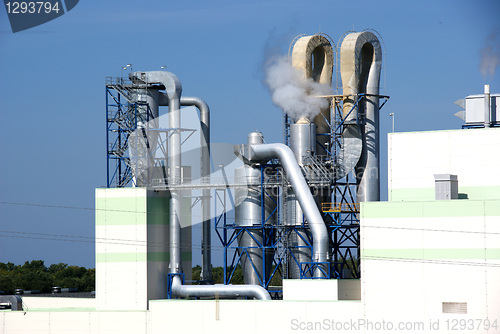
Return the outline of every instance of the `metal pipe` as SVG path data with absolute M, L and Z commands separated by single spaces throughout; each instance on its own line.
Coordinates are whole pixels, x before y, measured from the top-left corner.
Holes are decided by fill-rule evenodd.
M 159 81 L 165 86 L 168 99 L 169 111 L 169 125 L 172 131 L 168 144 L 168 156 L 170 168 L 169 184 L 175 185 L 181 183 L 181 155 L 180 116 L 181 94 L 182 88 L 176 76 L 168 72 L 160 71 L 163 81 Z M 241 296 L 244 297 L 253 297 L 258 299 L 271 300 L 270 296 L 266 290 L 259 286 L 248 285 L 238 286 L 213 285 L 199 286 L 183 286 L 180 276 L 174 275 L 172 279 L 172 295 L 175 297 L 214 297 L 233 298 Z M 180 218 L 181 210 L 179 192 L 171 189 L 170 212 L 170 273 L 175 274 L 182 273 L 181 254 L 181 231 Z M 195 103 L 199 105 L 204 115 L 199 117 L 206 126 L 205 138 L 208 139 L 207 146 L 209 143 L 209 137 L 207 138 L 209 123 L 208 106 L 200 100 L 192 98 L 184 100 L 187 103 Z M 209 173 L 208 168 L 203 171 Z M 210 156 L 206 155 L 207 161 Z
M 170 173 L 168 179 L 170 185 L 177 185 L 181 183 L 181 159 L 180 106 L 180 97 L 182 93 L 182 86 L 179 80 L 175 74 L 164 71 L 151 71 L 147 72 L 134 72 L 129 75 L 130 79 L 135 83 L 156 84 L 162 84 L 165 88 L 168 99 L 169 111 L 169 125 L 172 132 L 169 138 L 168 145 L 168 157 Z M 170 273 L 182 273 L 181 254 L 181 223 L 180 225 L 181 209 L 180 194 L 179 190 L 171 189 L 170 193 L 171 197 L 169 205 L 170 209 Z
M 297 279 L 301 277 L 301 271 L 300 262 L 311 262 L 311 250 L 307 241 L 310 239 L 307 234 L 309 233 L 307 228 L 303 228 L 304 216 L 303 212 L 293 189 L 286 189 L 286 221 L 287 225 L 295 226 L 294 230 L 287 234 L 287 244 L 290 250 L 288 257 L 287 266 L 288 278 Z M 316 143 L 316 124 L 300 121 L 290 125 L 290 133 L 289 146 L 294 154 L 298 164 L 302 167 L 307 163 L 307 158 L 315 155 Z M 311 169 L 305 169 L 311 172 Z
M 201 173 L 202 183 L 209 184 L 210 180 L 210 110 L 208 104 L 202 99 L 195 97 L 181 97 L 180 102 L 182 106 L 193 106 L 197 107 L 200 113 L 200 124 L 202 135 L 200 136 L 201 158 Z M 211 239 L 210 208 L 210 189 L 203 189 L 202 192 L 201 204 L 202 208 L 202 262 L 201 281 L 209 282 L 213 280 L 211 268 Z
M 208 104 L 200 98 L 196 97 L 180 97 L 180 106 L 196 106 L 200 113 L 200 126 L 202 134 L 200 137 L 201 159 L 201 173 L 202 183 L 210 184 L 210 110 Z M 202 213 L 202 269 L 200 277 L 202 281 L 209 282 L 213 280 L 211 264 L 211 250 L 210 197 L 210 189 L 203 189 L 201 201 Z M 160 106 L 169 106 L 169 97 L 165 94 L 160 94 Z
M 488 84 L 484 85 L 484 127 L 487 128 L 491 127 L 491 109 L 490 90 L 490 86 L 491 85 Z
M 16 295 L 0 295 L 0 303 L 4 304 L 5 303 L 10 305 L 12 311 L 22 311 L 23 309 L 22 303 L 22 299 L 20 296 Z
M 193 297 L 218 298 L 231 298 L 242 297 L 253 298 L 261 300 L 272 300 L 267 290 L 260 286 L 256 285 L 224 285 L 220 284 L 212 285 L 195 285 L 187 286 L 182 284 L 181 277 L 174 275 L 172 283 L 172 292 L 174 296 L 186 298 Z
M 170 99 L 169 108 L 169 126 L 172 132 L 168 142 L 168 158 L 170 167 L 169 184 L 175 185 L 181 183 L 181 159 L 180 106 L 180 94 L 169 94 Z M 180 221 L 181 213 L 181 209 L 180 194 L 178 190 L 171 190 L 170 209 L 170 273 L 182 273 L 181 254 L 181 225 Z
M 317 206 L 293 153 L 289 147 L 283 144 L 276 144 L 271 144 L 251 145 L 250 160 L 255 161 L 266 161 L 270 159 L 278 158 L 280 161 L 292 186 L 309 225 L 313 239 L 313 247 L 312 262 L 329 262 L 329 242 L 327 229 Z M 323 278 L 329 278 L 319 270 L 315 270 L 314 277 Z
M 343 109 L 346 126 L 342 137 L 350 140 L 354 148 L 359 147 L 358 141 L 361 135 L 362 143 L 361 155 L 355 169 L 358 184 L 357 197 L 358 202 L 380 200 L 379 155 L 379 86 L 382 56 L 382 52 L 380 42 L 374 34 L 368 31 L 357 33 L 352 33 L 346 36 L 341 47 L 341 71 L 343 86 L 343 92 L 345 96 Z M 356 107 L 356 99 L 365 94 Z M 356 116 L 360 125 L 360 132 L 356 125 Z M 352 113 L 351 108 L 355 108 Z

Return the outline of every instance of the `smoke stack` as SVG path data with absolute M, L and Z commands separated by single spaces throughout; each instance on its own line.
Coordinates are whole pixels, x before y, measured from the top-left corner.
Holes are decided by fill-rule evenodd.
M 490 93 L 490 85 L 486 84 L 485 86 L 484 84 L 484 127 L 488 129 L 491 125 L 491 112 Z

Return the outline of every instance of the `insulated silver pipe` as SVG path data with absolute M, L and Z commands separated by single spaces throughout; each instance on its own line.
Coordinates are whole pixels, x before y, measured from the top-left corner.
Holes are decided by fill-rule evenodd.
M 210 174 L 211 170 L 210 165 L 210 110 L 208 104 L 200 98 L 196 97 L 180 97 L 180 106 L 194 106 L 200 111 L 200 126 L 202 134 L 200 137 L 201 159 L 201 173 L 202 183 L 210 184 Z M 211 250 L 210 197 L 210 189 L 203 189 L 202 192 L 201 204 L 202 208 L 202 263 L 201 280 L 208 282 L 212 281 L 211 260 Z M 169 106 L 169 97 L 165 94 L 160 94 L 159 102 L 161 106 Z
M 280 161 L 292 186 L 309 225 L 313 239 L 313 247 L 312 262 L 329 262 L 329 242 L 327 229 L 317 206 L 293 153 L 289 147 L 283 144 L 276 144 L 271 144 L 251 145 L 251 154 L 250 159 L 253 161 L 266 161 L 270 159 L 278 158 Z M 314 277 L 323 278 L 328 278 L 319 270 L 315 270 Z
M 288 277 L 293 279 L 297 279 L 301 277 L 301 271 L 300 262 L 311 262 L 311 250 L 308 243 L 309 237 L 307 228 L 302 228 L 304 215 L 293 189 L 287 189 L 286 204 L 286 224 L 296 226 L 294 230 L 287 235 L 286 241 L 290 251 L 288 255 L 287 267 Z M 316 143 L 316 124 L 301 121 L 290 125 L 290 134 L 289 145 L 300 167 L 302 167 L 307 164 L 307 158 L 315 155 Z
M 224 285 L 220 284 L 212 285 L 195 285 L 189 286 L 183 285 L 180 276 L 174 276 L 172 283 L 172 292 L 174 296 L 186 298 L 193 297 L 218 298 L 231 298 L 242 297 L 253 298 L 261 300 L 272 300 L 267 290 L 260 286 L 256 285 Z
M 196 106 L 200 113 L 200 124 L 202 136 L 200 136 L 201 158 L 201 173 L 202 183 L 210 184 L 210 178 L 210 112 L 208 104 L 202 99 L 195 97 L 181 97 L 180 102 L 182 106 Z M 209 282 L 213 280 L 211 268 L 211 249 L 210 196 L 210 189 L 203 189 L 202 192 L 201 204 L 202 208 L 202 263 L 201 280 L 204 281 Z
M 162 84 L 165 88 L 166 94 L 168 99 L 169 113 L 169 126 L 172 132 L 169 138 L 168 145 L 169 176 L 168 178 L 169 184 L 176 185 L 181 183 L 181 160 L 180 99 L 182 92 L 182 86 L 177 76 L 172 73 L 164 71 L 151 71 L 147 72 L 134 72 L 129 75 L 132 81 L 150 84 Z M 180 195 L 179 191 L 173 190 L 170 192 L 171 196 L 169 207 L 170 209 L 170 273 L 182 273 L 181 254 L 181 226 L 180 222 L 181 212 L 181 208 Z
M 487 128 L 491 127 L 491 108 L 490 89 L 490 85 L 486 84 L 488 85 L 484 85 L 484 127 Z
M 176 93 L 170 100 L 169 107 L 169 126 L 172 132 L 168 142 L 168 156 L 170 168 L 169 181 L 169 185 L 176 185 L 181 183 L 181 154 L 180 111 L 180 101 L 179 97 Z M 181 256 L 181 223 L 180 225 L 181 210 L 180 193 L 176 190 L 171 190 L 170 211 L 170 273 L 182 273 Z
M 136 77 L 140 78 L 150 83 L 159 83 L 164 84 L 168 101 L 160 101 L 160 105 L 169 105 L 169 126 L 172 132 L 168 142 L 168 157 L 170 170 L 169 179 L 169 184 L 179 184 L 181 181 L 181 137 L 180 128 L 181 124 L 180 111 L 182 87 L 180 82 L 174 74 L 164 71 L 154 71 L 152 72 L 136 72 L 132 74 Z M 217 297 L 231 298 L 240 297 L 252 297 L 267 300 L 271 300 L 270 296 L 266 290 L 259 286 L 236 286 L 238 287 L 220 285 L 214 286 L 183 286 L 180 276 L 174 275 L 172 282 L 172 295 L 175 297 Z M 176 274 L 182 273 L 181 252 L 181 227 L 180 220 L 181 214 L 180 195 L 178 191 L 172 190 L 170 204 L 170 273 Z M 193 98 L 184 100 L 187 103 L 198 103 L 204 115 L 200 117 L 205 124 L 207 130 L 204 134 L 208 144 L 210 140 L 206 137 L 209 128 L 209 121 L 208 106 L 200 101 Z M 209 173 L 209 169 L 203 170 Z M 210 156 L 206 156 L 208 161 Z

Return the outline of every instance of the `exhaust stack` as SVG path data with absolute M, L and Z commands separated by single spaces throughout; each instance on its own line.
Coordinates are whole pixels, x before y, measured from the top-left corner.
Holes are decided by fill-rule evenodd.
M 491 85 L 488 84 L 484 85 L 484 127 L 488 129 L 491 125 L 491 103 L 490 90 L 490 86 Z

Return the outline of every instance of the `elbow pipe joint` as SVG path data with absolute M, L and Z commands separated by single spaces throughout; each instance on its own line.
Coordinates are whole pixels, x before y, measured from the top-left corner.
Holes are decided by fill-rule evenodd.
M 276 143 L 278 144 L 270 144 L 250 145 L 248 159 L 255 162 L 260 161 L 266 161 L 275 158 L 280 160 L 295 193 L 309 225 L 313 238 L 313 262 L 329 262 L 329 242 L 328 233 L 324 222 L 306 181 L 291 149 L 287 145 Z M 328 278 L 319 270 L 315 270 L 315 277 L 322 278 Z
M 181 297 L 185 298 L 194 297 L 217 298 L 232 298 L 243 297 L 252 298 L 260 300 L 271 300 L 269 293 L 263 287 L 256 285 L 225 285 L 221 284 L 211 285 L 195 285 L 189 286 L 183 285 L 179 276 L 174 276 L 172 283 L 172 295 L 175 297 Z

